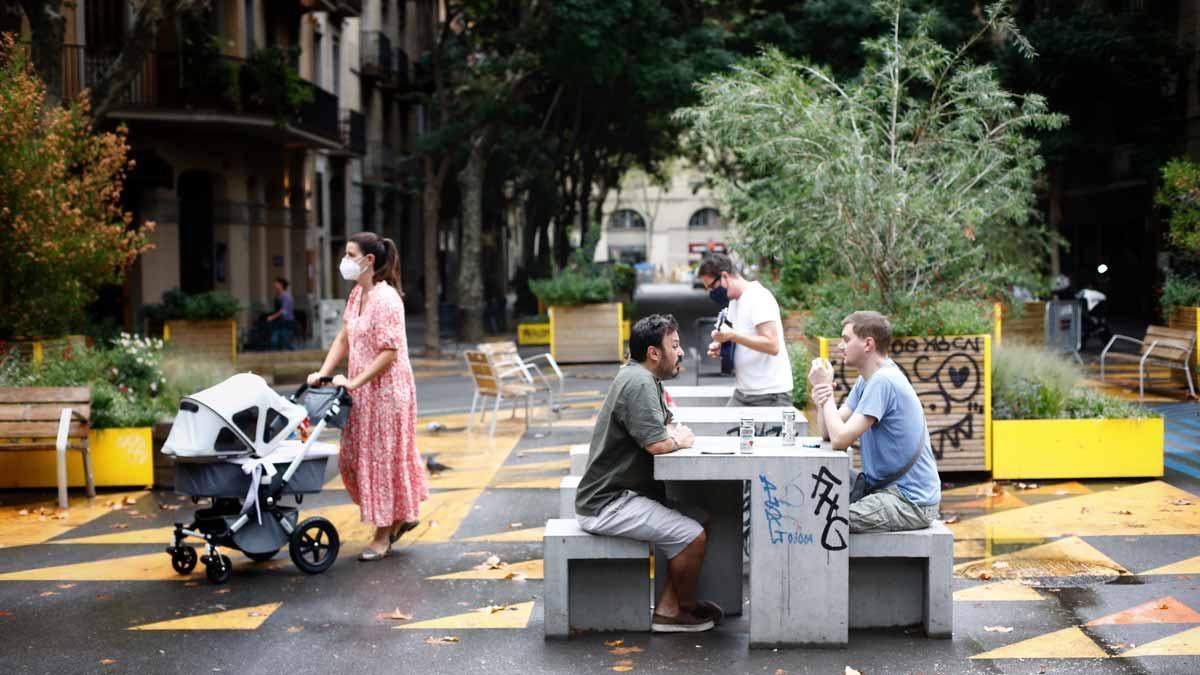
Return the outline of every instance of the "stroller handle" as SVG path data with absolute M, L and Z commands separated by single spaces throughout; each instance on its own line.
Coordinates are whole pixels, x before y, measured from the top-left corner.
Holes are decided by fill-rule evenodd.
M 304 381 L 290 398 L 294 401 L 304 394 L 309 388 L 308 383 Z M 332 383 L 334 378 L 331 376 L 324 376 L 319 378 L 318 383 L 320 385 Z M 345 392 L 344 387 L 338 387 L 338 392 L 339 396 Z

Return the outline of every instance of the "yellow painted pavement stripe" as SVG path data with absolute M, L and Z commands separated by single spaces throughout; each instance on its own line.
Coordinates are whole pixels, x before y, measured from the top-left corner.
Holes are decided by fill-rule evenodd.
M 488 608 L 444 617 L 392 626 L 396 630 L 460 630 L 483 629 L 522 629 L 527 627 L 533 608 L 533 600 L 494 611 Z
M 546 461 L 505 465 L 499 470 L 498 474 L 521 473 L 547 471 L 569 470 L 570 464 L 569 458 L 565 459 L 558 459 Z
M 556 446 L 551 446 L 521 450 L 516 453 L 517 458 L 529 455 L 542 454 L 569 454 L 572 445 L 560 445 Z
M 1120 658 L 1155 656 L 1200 656 L 1200 626 L 1186 631 L 1135 647 L 1119 655 Z
M 76 538 L 60 539 L 48 543 L 57 544 L 162 544 L 167 545 L 171 544 L 174 531 L 174 527 L 158 527 L 145 529 L 116 531 L 99 535 L 95 535 Z
M 486 569 L 480 570 L 474 569 L 428 577 L 427 580 L 504 580 L 508 574 L 521 574 L 528 579 L 544 579 L 544 564 L 542 559 L 532 560 L 505 564 L 499 569 Z
M 1107 658 L 1106 652 L 1078 627 L 1072 627 L 1032 638 L 970 657 L 972 660 L 979 659 L 1094 659 Z
M 1144 483 L 1097 493 L 1065 498 L 1023 508 L 967 519 L 948 526 L 957 539 L 986 539 L 997 535 L 1012 538 L 1121 535 L 1200 535 L 1200 509 L 1173 504 L 1178 500 L 1195 501 L 1194 495 L 1161 481 L 1151 481 Z
M 984 541 L 979 540 L 956 540 L 953 544 L 953 558 L 979 558 L 987 555 Z
M 0 575 L 0 581 L 186 581 L 191 577 L 176 574 L 171 566 L 170 557 L 164 552 L 153 553 L 23 570 Z M 198 566 L 202 577 L 203 570 Z
M 1200 555 L 1180 561 L 1139 573 L 1142 575 L 1171 575 L 1200 574 Z
M 1128 574 L 1126 569 L 1078 537 L 1071 537 L 1046 544 L 1025 549 L 1010 553 L 955 565 L 954 572 L 961 575 L 967 568 L 977 568 L 987 566 L 993 566 L 992 572 L 995 578 L 1004 578 L 1005 567 L 995 568 L 993 564 L 999 562 L 1008 563 L 1014 560 L 1029 561 L 1069 561 L 1094 565 L 1111 569 L 1115 573 Z
M 1023 601 L 1041 601 L 1046 599 L 1034 589 L 1015 581 L 1003 581 L 995 583 L 985 584 L 957 591 L 953 595 L 953 601 L 972 602 L 1000 602 Z
M 591 428 L 595 426 L 596 420 L 595 418 L 589 418 L 585 419 L 572 419 L 557 421 L 554 422 L 554 427 L 577 428 Z
M 510 530 L 467 538 L 461 539 L 459 541 L 474 542 L 541 542 L 543 539 L 543 527 Z
M 1006 491 L 998 495 L 992 495 L 964 502 L 957 502 L 943 503 L 942 508 L 947 511 L 965 509 L 984 509 L 995 511 L 1026 507 L 1028 504 L 1010 492 Z
M 69 498 L 70 508 L 64 512 L 66 519 L 59 520 L 50 515 L 43 516 L 38 514 L 39 508 L 45 508 L 51 515 L 57 512 L 57 503 L 52 500 L 25 505 L 0 506 L 0 547 L 40 544 L 62 535 L 76 528 L 114 511 L 108 504 L 122 504 L 126 498 L 140 499 L 151 493 L 142 490 L 127 492 L 103 494 L 90 500 L 81 496 Z M 30 515 L 20 516 L 20 510 L 28 510 Z
M 499 479 L 488 487 L 499 489 L 559 489 L 561 485 L 562 475 L 542 477 L 525 477 L 501 480 Z
M 283 603 L 277 602 L 204 614 L 147 624 L 130 628 L 127 630 L 148 631 L 179 630 L 257 630 Z

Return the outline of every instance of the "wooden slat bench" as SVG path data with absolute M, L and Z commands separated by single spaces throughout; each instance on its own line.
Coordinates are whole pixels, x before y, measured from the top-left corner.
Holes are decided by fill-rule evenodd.
M 1195 390 L 1191 375 L 1191 358 L 1196 339 L 1196 332 L 1155 325 L 1150 325 L 1143 340 L 1123 335 L 1114 335 L 1101 353 L 1101 381 L 1105 381 L 1105 366 L 1107 361 L 1137 362 L 1139 366 L 1139 397 L 1144 398 L 1146 367 L 1148 365 L 1180 370 L 1185 373 L 1190 394 L 1195 398 Z M 1135 343 L 1141 348 L 1138 354 L 1110 353 L 1110 349 L 1119 340 Z
M 18 388 L 0 388 L 0 452 L 41 451 L 55 451 L 57 455 L 57 479 L 59 508 L 68 508 L 67 487 L 67 453 L 68 449 L 82 454 L 87 496 L 94 497 L 96 493 L 88 441 L 90 409 L 90 390 L 86 388 L 65 387 L 59 388 L 22 387 Z

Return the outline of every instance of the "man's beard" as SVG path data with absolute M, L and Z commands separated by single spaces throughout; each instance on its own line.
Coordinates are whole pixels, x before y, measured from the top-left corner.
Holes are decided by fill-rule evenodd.
M 678 375 L 682 368 L 679 362 L 672 366 L 664 362 L 660 366 L 660 371 L 657 376 L 661 380 L 667 380 L 674 379 Z

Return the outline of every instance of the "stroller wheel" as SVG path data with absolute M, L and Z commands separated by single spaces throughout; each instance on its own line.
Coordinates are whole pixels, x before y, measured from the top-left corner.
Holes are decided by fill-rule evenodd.
M 260 553 L 243 552 L 246 557 L 255 562 L 265 562 L 271 560 L 280 552 L 277 550 L 272 552 Z
M 332 566 L 339 552 L 340 542 L 337 530 L 331 522 L 322 517 L 314 517 L 304 521 L 293 531 L 290 537 L 289 551 L 292 561 L 299 569 L 308 574 L 322 573 Z
M 171 556 L 171 561 L 173 569 L 180 575 L 187 575 L 191 573 L 196 566 L 198 560 L 196 550 L 190 546 L 180 546 L 167 549 Z
M 206 566 L 205 570 L 206 576 L 211 583 L 216 584 L 222 584 L 226 582 L 231 578 L 232 568 L 232 563 L 229 557 L 221 554 L 219 557 L 212 557 L 206 556 L 205 564 Z

